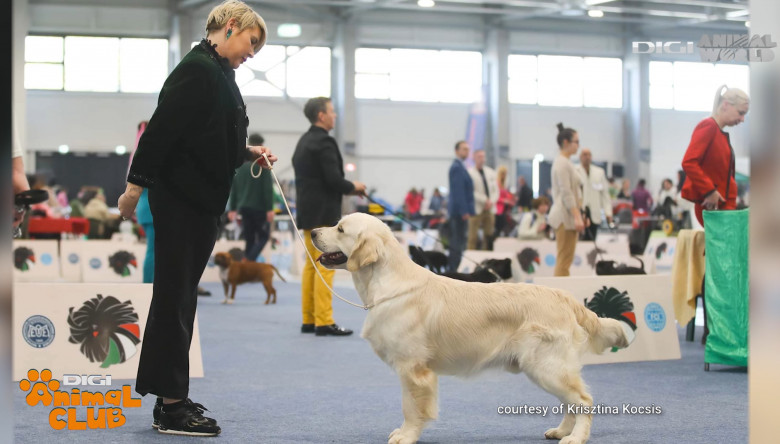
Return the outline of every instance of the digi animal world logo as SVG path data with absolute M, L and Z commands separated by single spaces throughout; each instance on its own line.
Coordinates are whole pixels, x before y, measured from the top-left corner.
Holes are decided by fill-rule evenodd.
M 84 391 L 74 387 L 69 392 L 60 390 L 61 385 L 78 385 L 82 383 L 95 386 L 103 386 L 110 385 L 110 375 L 103 378 L 96 375 L 65 375 L 63 384 L 58 380 L 52 378 L 52 371 L 45 369 L 39 372 L 35 369 L 30 369 L 27 374 L 27 379 L 22 379 L 19 384 L 20 389 L 28 394 L 24 399 L 28 405 L 33 407 L 41 404 L 52 408 L 48 417 L 50 426 L 56 430 L 65 430 L 111 429 L 123 426 L 127 422 L 122 409 L 141 407 L 142 403 L 141 398 L 133 398 L 130 385 L 125 385 L 119 390 L 109 390 L 104 393 Z M 86 417 L 79 419 L 77 407 L 86 407 Z

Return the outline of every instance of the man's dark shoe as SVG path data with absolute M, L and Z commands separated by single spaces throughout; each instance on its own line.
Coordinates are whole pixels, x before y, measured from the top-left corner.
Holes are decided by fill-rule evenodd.
M 158 429 L 160 425 L 159 418 L 161 413 L 163 402 L 162 398 L 161 397 L 157 397 L 154 408 L 153 409 L 153 422 L 152 426 L 154 429 Z
M 217 436 L 221 431 L 215 419 L 204 417 L 203 412 L 208 410 L 203 405 L 192 402 L 189 398 L 179 402 L 162 406 L 160 416 L 160 424 L 158 430 L 160 433 L 184 435 L 195 436 Z
M 200 296 L 211 296 L 211 292 L 207 290 L 200 286 L 198 286 L 197 289 L 197 295 Z
M 326 336 L 330 335 L 335 336 L 347 336 L 352 334 L 353 332 L 352 330 L 340 327 L 336 324 L 333 324 L 325 326 L 319 326 L 315 328 L 315 336 Z
M 302 324 L 301 327 L 301 333 L 314 333 L 315 331 L 315 325 L 313 324 Z

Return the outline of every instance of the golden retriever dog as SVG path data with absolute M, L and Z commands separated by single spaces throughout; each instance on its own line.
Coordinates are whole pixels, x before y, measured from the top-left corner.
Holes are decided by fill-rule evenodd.
M 559 439 L 562 444 L 583 444 L 589 439 L 592 417 L 587 411 L 594 403 L 581 377 L 581 355 L 587 350 L 599 353 L 610 347 L 627 347 L 628 340 L 619 322 L 613 319 L 599 318 L 565 291 L 541 286 L 517 283 L 475 283 L 459 281 L 437 275 L 413 262 L 383 222 L 367 214 L 355 213 L 342 218 L 336 226 L 314 229 L 311 235 L 314 245 L 323 253 L 318 260 L 327 268 L 345 268 L 350 271 L 361 300 L 369 309 L 361 336 L 369 341 L 376 354 L 398 373 L 402 387 L 403 424 L 389 435 L 388 444 L 416 443 L 426 423 L 437 417 L 437 397 L 438 375 L 470 376 L 488 368 L 499 368 L 514 373 L 524 372 L 536 384 L 572 407 L 574 413 L 567 413 L 558 426 L 544 432 L 547 439 Z
M 279 272 L 274 266 L 270 264 L 251 262 L 242 262 L 234 261 L 229 252 L 220 252 L 215 254 L 214 262 L 220 269 L 220 278 L 222 282 L 225 295 L 225 299 L 222 304 L 232 304 L 234 300 L 237 286 L 249 282 L 262 282 L 267 294 L 266 305 L 270 303 L 276 304 L 276 291 L 272 284 L 274 273 L 283 281 L 286 282 Z M 227 294 L 230 287 L 230 295 Z

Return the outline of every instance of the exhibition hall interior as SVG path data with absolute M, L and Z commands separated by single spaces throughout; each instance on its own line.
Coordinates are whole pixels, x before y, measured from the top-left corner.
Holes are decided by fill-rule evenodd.
M 779 6 L 767 0 L 12 0 L 12 145 L 14 205 L 11 395 L 14 442 L 157 443 L 205 436 L 236 443 L 537 443 L 739 443 L 749 441 L 748 350 L 750 275 L 751 149 L 771 120 L 761 111 L 767 67 L 775 62 Z

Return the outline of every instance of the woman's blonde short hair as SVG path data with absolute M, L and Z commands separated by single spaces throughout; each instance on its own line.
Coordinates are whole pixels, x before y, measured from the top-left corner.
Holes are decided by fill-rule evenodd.
M 207 35 L 212 31 L 219 30 L 226 26 L 230 19 L 236 19 L 239 31 L 243 31 L 247 29 L 259 28 L 261 33 L 260 39 L 258 43 L 255 47 L 255 52 L 260 50 L 267 40 L 267 27 L 262 17 L 246 4 L 239 0 L 226 0 L 213 8 L 208 16 L 206 24 L 206 31 Z
M 727 102 L 733 105 L 738 106 L 744 104 L 749 104 L 750 102 L 749 96 L 742 90 L 737 88 L 729 88 L 724 84 L 717 88 L 713 106 L 713 110 L 712 114 L 713 116 L 717 114 L 721 104 Z

